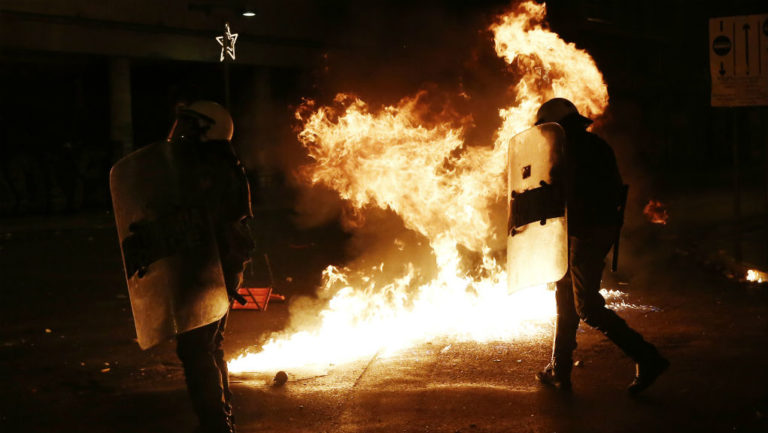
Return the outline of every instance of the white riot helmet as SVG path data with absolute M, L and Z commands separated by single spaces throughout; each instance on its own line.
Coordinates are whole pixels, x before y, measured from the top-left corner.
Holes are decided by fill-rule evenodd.
M 592 123 L 593 121 L 581 115 L 575 105 L 570 101 L 564 98 L 553 98 L 542 104 L 537 113 L 537 119 L 535 125 L 552 122 L 560 123 L 562 121 L 567 118 L 573 118 L 581 121 L 586 126 Z
M 201 142 L 212 141 L 231 140 L 233 133 L 233 122 L 230 114 L 224 107 L 215 102 L 202 100 L 194 102 L 191 104 L 180 107 L 177 111 L 176 120 L 172 128 L 168 138 L 170 139 L 188 136 L 198 136 Z

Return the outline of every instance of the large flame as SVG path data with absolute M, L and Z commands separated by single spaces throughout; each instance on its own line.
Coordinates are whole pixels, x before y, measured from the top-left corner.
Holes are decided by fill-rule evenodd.
M 532 125 L 539 104 L 554 96 L 570 98 L 584 115 L 600 116 L 606 108 L 608 97 L 603 77 L 590 56 L 545 28 L 545 6 L 527 1 L 502 16 L 491 27 L 497 53 L 519 73 L 520 80 L 512 86 L 516 98 L 498 112 L 503 120 L 492 146 L 466 146 L 464 141 L 465 127 L 453 116 L 425 116 L 424 91 L 376 111 L 352 95 L 338 95 L 333 106 L 316 107 L 309 101 L 296 114 L 304 126 L 298 137 L 314 162 L 302 168 L 301 177 L 309 183 L 334 189 L 351 209 L 349 226 L 360 226 L 370 209 L 383 209 L 394 214 L 427 245 L 434 269 L 426 270 L 415 256 L 352 268 L 326 268 L 320 296 L 329 300 L 313 325 L 297 331 L 272 336 L 258 352 L 248 353 L 228 363 L 232 372 L 288 369 L 309 365 L 326 366 L 399 349 L 439 337 L 478 341 L 530 338 L 546 332 L 556 309 L 552 292 L 541 287 L 508 293 L 504 269 L 497 263 L 493 249 L 504 239 L 504 212 L 506 152 L 508 139 Z M 392 238 L 391 244 L 403 251 L 403 240 Z M 475 255 L 468 267 L 466 255 Z

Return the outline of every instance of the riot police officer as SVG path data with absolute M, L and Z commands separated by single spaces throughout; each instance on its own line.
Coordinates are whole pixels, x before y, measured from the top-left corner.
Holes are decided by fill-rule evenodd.
M 200 422 L 200 432 L 211 433 L 235 432 L 227 368 L 222 349 L 223 334 L 232 298 L 242 300 L 237 293 L 253 244 L 243 223 L 251 216 L 250 191 L 245 172 L 230 143 L 233 132 L 233 122 L 227 110 L 215 102 L 199 101 L 178 108 L 175 122 L 166 141 L 154 143 L 123 158 L 113 167 L 110 180 L 116 219 L 139 344 L 146 349 L 171 336 L 176 336 L 178 356 L 182 363 L 189 395 Z
M 606 142 L 586 130 L 593 121 L 579 114 L 573 103 L 564 98 L 554 98 L 544 103 L 538 111 L 536 124 L 555 122 L 562 126 L 566 136 L 565 151 L 566 155 L 565 192 L 568 214 L 568 272 L 556 285 L 557 319 L 551 362 L 535 376 L 543 384 L 566 390 L 571 388 L 572 353 L 576 347 L 576 334 L 580 320 L 599 330 L 636 363 L 636 375 L 627 390 L 633 395 L 647 388 L 668 368 L 669 362 L 661 356 L 655 347 L 646 341 L 612 310 L 606 308 L 604 299 L 599 292 L 604 259 L 617 237 L 622 221 L 621 209 L 624 188 L 613 151 Z
M 233 132 L 233 122 L 227 110 L 214 102 L 200 101 L 179 109 L 176 122 L 169 136 L 169 140 L 186 140 L 190 146 L 196 146 L 205 164 L 203 179 L 207 203 L 211 211 L 226 287 L 230 297 L 237 297 L 237 290 L 241 283 L 245 264 L 249 259 L 253 244 L 243 223 L 251 214 L 250 192 L 245 172 L 230 143 Z M 177 353 L 183 365 L 189 394 L 204 432 L 234 432 L 234 427 L 227 367 L 222 348 L 223 333 L 228 314 L 216 322 L 177 335 Z

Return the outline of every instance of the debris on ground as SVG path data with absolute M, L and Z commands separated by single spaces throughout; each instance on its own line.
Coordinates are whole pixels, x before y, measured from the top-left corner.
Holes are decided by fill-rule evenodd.
M 283 385 L 287 382 L 288 378 L 287 373 L 283 371 L 278 371 L 275 376 L 273 380 L 274 386 L 281 386 Z

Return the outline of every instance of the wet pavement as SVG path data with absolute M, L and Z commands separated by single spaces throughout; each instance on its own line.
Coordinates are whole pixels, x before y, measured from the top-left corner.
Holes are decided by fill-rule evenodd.
M 629 398 L 624 389 L 633 375 L 632 363 L 593 329 L 581 331 L 576 357 L 583 365 L 574 369 L 574 392 L 564 395 L 538 386 L 532 375 L 548 361 L 550 336 L 540 340 L 473 343 L 439 340 L 390 355 L 379 355 L 348 364 L 331 366 L 311 374 L 288 371 L 290 381 L 280 388 L 271 385 L 271 375 L 248 375 L 233 377 L 238 432 L 768 432 L 768 287 L 741 283 L 701 265 L 663 238 L 651 257 L 627 242 L 625 289 L 632 303 L 657 306 L 660 311 L 624 310 L 620 314 L 669 358 L 673 367 L 641 397 Z M 108 214 L 66 217 L 53 224 L 3 224 L 0 239 L 0 272 L 3 281 L 0 293 L 0 358 L 3 364 L 0 415 L 0 432 L 191 432 L 196 425 L 184 388 L 183 375 L 171 342 L 143 352 L 137 346 L 114 231 Z M 341 256 L 332 237 L 290 240 L 283 251 L 274 251 L 274 269 L 283 293 L 290 295 L 310 292 L 322 266 Z M 234 311 L 230 321 L 224 349 L 233 355 L 286 325 L 288 304 L 273 303 L 267 312 Z

